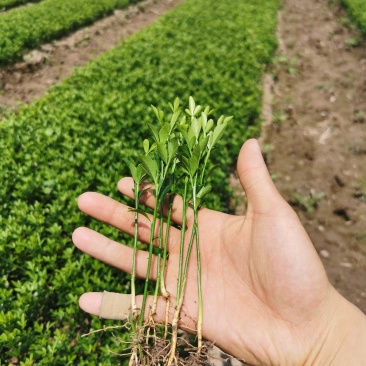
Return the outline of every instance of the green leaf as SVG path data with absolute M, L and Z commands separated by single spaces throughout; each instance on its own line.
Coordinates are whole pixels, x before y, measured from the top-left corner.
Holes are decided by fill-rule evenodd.
M 187 143 L 190 149 L 191 150 L 192 150 L 196 140 L 196 137 L 194 131 L 192 127 L 190 127 L 188 131 L 188 138 Z
M 219 124 L 221 125 L 217 125 L 214 130 L 212 135 L 210 135 L 209 144 L 209 149 L 213 149 L 212 148 L 222 136 L 227 125 L 225 124 Z
M 211 119 L 209 120 L 208 121 L 205 128 L 205 132 L 208 133 L 214 126 L 214 121 Z
M 135 183 L 139 185 L 143 179 L 144 178 L 144 174 L 142 168 L 140 164 L 136 165 L 136 164 L 132 158 L 123 158 L 123 159 L 129 168 L 131 175 Z
M 197 197 L 201 199 L 205 196 L 212 190 L 212 186 L 211 185 L 207 185 L 207 186 L 202 187 L 198 193 L 197 192 Z
M 205 129 L 207 122 L 207 114 L 204 112 L 202 112 L 201 115 L 201 124 L 204 131 L 205 131 Z
M 192 129 L 193 128 L 189 128 L 188 132 L 184 129 L 183 128 L 179 128 L 179 130 L 183 137 L 186 142 L 189 149 L 190 150 L 192 150 L 193 147 L 195 142 L 195 138 L 194 133 Z
M 186 156 L 182 155 L 180 158 L 180 162 L 183 168 L 186 169 L 186 170 L 189 175 L 188 171 L 189 173 L 189 158 Z
M 170 164 L 171 162 L 175 157 L 178 150 L 178 140 L 177 138 L 173 138 L 173 139 L 169 141 L 168 146 L 168 163 Z
M 221 138 L 223 134 L 225 129 L 228 126 L 225 124 L 221 124 L 217 126 L 216 127 L 213 134 L 214 136 L 214 144 Z
M 201 119 L 197 119 L 196 117 L 193 117 L 191 121 L 191 127 L 193 131 L 194 135 L 198 140 L 199 136 L 201 130 L 202 124 Z
M 177 112 L 179 109 L 180 100 L 177 96 L 174 101 L 174 112 Z
M 156 141 L 158 142 L 159 140 L 159 132 L 158 128 L 154 125 L 152 124 L 148 124 L 148 126 L 152 133 L 155 140 Z
M 166 147 L 164 143 L 158 143 L 157 146 L 157 150 L 159 154 L 159 155 L 166 165 L 168 162 L 168 153 Z
M 211 175 L 212 175 L 215 170 L 219 168 L 219 165 L 215 165 L 211 167 L 206 174 L 206 179 Z
M 164 117 L 164 112 L 162 110 L 158 110 L 155 106 L 151 105 L 152 108 L 159 122 L 162 122 Z
M 190 176 L 193 177 L 198 169 L 199 161 L 195 155 L 193 155 L 189 158 L 188 165 L 189 163 L 188 169 Z
M 166 184 L 161 188 L 158 199 L 160 200 L 158 201 L 164 200 L 168 197 L 166 196 L 171 193 L 172 184 L 171 183 L 167 183 L 169 184 Z
M 194 147 L 194 148 L 192 152 L 192 156 L 194 155 L 197 159 L 199 162 L 201 155 L 201 151 L 199 143 L 198 145 L 197 143 Z
M 180 111 L 178 111 L 174 113 L 173 114 L 171 118 L 170 125 L 171 130 L 173 129 L 179 117 L 180 113 Z
M 181 157 L 185 157 L 188 159 L 191 155 L 191 152 L 188 146 L 187 145 L 184 145 L 180 146 L 180 151 L 179 155 L 180 157 L 179 157 L 181 160 Z
M 207 137 L 201 138 L 201 140 L 199 141 L 199 145 L 200 151 L 203 155 L 205 151 L 206 150 L 209 138 L 209 136 L 205 136 Z
M 190 113 L 192 112 L 188 109 L 185 109 L 185 111 L 189 116 L 193 116 L 194 115 Z
M 179 122 L 179 126 L 182 128 L 185 128 L 186 130 L 186 116 L 184 115 L 182 115 Z
M 174 105 L 171 104 L 173 103 L 169 103 L 169 105 L 173 113 L 175 113 L 179 111 L 179 108 L 180 100 L 177 96 L 174 101 Z
M 148 139 L 145 139 L 143 142 L 143 147 L 146 155 L 147 154 L 149 153 L 150 144 Z
M 159 132 L 159 142 L 161 143 L 165 143 L 167 140 L 169 136 L 170 129 L 170 125 L 169 123 L 165 123 L 162 127 Z
M 151 105 L 151 109 L 152 108 L 154 113 L 156 116 L 158 120 L 160 120 L 159 117 L 159 112 L 157 108 L 153 105 Z
M 141 209 L 138 209 L 130 207 L 128 209 L 129 212 L 139 213 L 138 214 L 142 215 L 148 219 L 150 222 L 151 220 L 146 212 Z
M 193 116 L 195 116 L 200 113 L 200 112 L 202 109 L 203 108 L 199 105 L 195 107 L 193 114 Z
M 144 188 L 146 189 L 140 189 L 138 192 L 138 198 L 140 199 L 145 192 L 149 191 L 149 188 Z
M 226 124 L 227 124 L 235 117 L 231 116 L 229 116 L 225 118 L 223 123 Z
M 192 116 L 194 116 L 195 104 L 194 98 L 191 95 L 189 98 L 189 114 Z
M 224 115 L 221 115 L 218 120 L 217 123 L 217 125 L 221 125 L 224 121 Z
M 143 169 L 145 170 L 147 174 L 154 182 L 155 184 L 158 180 L 158 177 L 159 171 L 157 162 L 149 155 L 145 155 L 140 157 Z

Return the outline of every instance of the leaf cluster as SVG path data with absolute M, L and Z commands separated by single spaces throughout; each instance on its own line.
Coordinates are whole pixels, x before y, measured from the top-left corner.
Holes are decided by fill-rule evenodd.
M 215 105 L 216 111 L 210 116 L 216 121 L 221 114 L 235 115 L 235 120 L 227 126 L 226 138 L 218 141 L 220 154 L 213 154 L 214 165 L 218 166 L 207 183 L 218 194 L 205 196 L 206 205 L 214 209 L 227 210 L 228 178 L 243 140 L 258 133 L 260 120 L 262 74 L 265 66 L 271 59 L 276 44 L 275 35 L 278 0 L 240 0 L 222 1 L 204 0 L 186 0 L 176 9 L 99 59 L 78 70 L 69 78 L 50 90 L 47 96 L 0 121 L 0 208 L 0 274 L 3 286 L 0 286 L 0 359 L 7 365 L 13 356 L 28 364 L 59 364 L 98 365 L 114 363 L 105 345 L 118 352 L 123 348 L 108 332 L 80 339 L 81 334 L 100 328 L 106 323 L 79 310 L 76 298 L 85 291 L 106 291 L 130 292 L 128 277 L 76 251 L 71 241 L 72 230 L 81 225 L 88 226 L 116 240 L 121 240 L 120 233 L 83 215 L 77 210 L 76 199 L 84 191 L 97 191 L 120 200 L 115 187 L 119 178 L 131 174 L 122 157 L 130 157 L 136 162 L 144 139 L 151 137 L 149 104 L 160 105 L 162 100 L 171 100 L 178 94 L 183 101 L 192 95 L 204 105 Z M 125 237 L 122 242 L 131 244 Z
M 9 9 L 13 7 L 22 5 L 28 3 L 32 3 L 42 1 L 44 0 L 0 0 L 0 11 Z
M 133 0 L 100 0 L 96 1 L 92 0 L 47 0 L 30 7 L 22 7 L 18 9 L 14 9 L 0 16 L 0 64 L 6 64 L 18 59 L 28 51 L 38 48 L 42 44 L 61 37 L 69 33 L 111 13 L 117 8 L 125 7 L 136 1 Z
M 183 183 L 179 191 L 179 183 L 187 180 L 193 183 L 196 178 L 195 187 L 200 206 L 201 200 L 210 192 L 212 187 L 207 185 L 207 179 L 217 166 L 206 170 L 211 152 L 215 147 L 222 136 L 226 127 L 233 117 L 220 116 L 216 124 L 213 119 L 209 117 L 214 111 L 207 107 L 203 110 L 200 105 L 196 105 L 194 99 L 190 95 L 189 100 L 189 108 L 182 111 L 179 98 L 175 99 L 174 104 L 169 103 L 171 114 L 170 118 L 165 116 L 164 112 L 152 106 L 157 120 L 157 124 L 148 124 L 152 135 L 152 141 L 145 139 L 142 144 L 145 154 L 139 157 L 139 162 L 135 163 L 132 159 L 125 159 L 128 165 L 135 184 L 139 185 L 145 177 L 157 187 L 164 186 L 163 197 L 157 197 L 161 200 L 166 195 L 183 194 Z M 176 191 L 171 191 L 173 179 Z M 193 199 L 191 194 L 187 199 Z
M 341 2 L 345 7 L 351 18 L 355 23 L 358 27 L 363 35 L 366 36 L 366 2 L 363 0 L 342 0 Z

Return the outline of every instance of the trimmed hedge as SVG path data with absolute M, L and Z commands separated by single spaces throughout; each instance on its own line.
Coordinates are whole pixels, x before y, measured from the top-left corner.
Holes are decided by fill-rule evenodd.
M 149 104 L 163 106 L 177 96 L 186 101 L 191 94 L 199 104 L 217 108 L 217 114 L 234 115 L 235 119 L 228 130 L 216 162 L 220 166 L 212 182 L 216 194 L 209 204 L 212 208 L 227 209 L 228 175 L 234 166 L 237 154 L 245 139 L 259 133 L 261 102 L 261 80 L 264 69 L 271 60 L 276 44 L 275 36 L 278 0 L 233 0 L 229 1 L 205 0 L 187 0 L 172 12 L 85 67 L 76 70 L 72 76 L 52 89 L 47 96 L 0 122 L 0 168 L 2 180 L 0 187 L 0 268 L 3 284 L 0 288 L 0 353 L 5 363 L 15 359 L 22 361 L 21 365 L 48 364 L 108 365 L 122 361 L 109 354 L 109 347 L 118 352 L 123 351 L 126 336 L 123 329 L 114 331 L 120 340 L 105 331 L 81 339 L 80 334 L 112 323 L 85 314 L 78 308 L 77 299 L 84 291 L 109 291 L 130 292 L 128 276 L 84 255 L 75 249 L 71 241 L 71 233 L 77 226 L 86 225 L 123 242 L 128 240 L 115 230 L 84 216 L 77 210 L 76 199 L 83 191 L 97 191 L 124 200 L 116 191 L 116 184 L 119 178 L 130 173 L 121 159 L 127 155 L 135 155 L 142 151 L 142 140 L 150 134 L 146 124 L 155 119 Z
M 342 1 L 351 17 L 359 28 L 364 36 L 366 36 L 366 1 L 364 0 L 342 0 Z
M 33 3 L 38 2 L 43 0 L 0 0 L 0 11 L 2 10 L 11 8 L 17 6 L 24 5 L 28 3 Z
M 28 51 L 34 49 L 47 42 L 61 37 L 73 31 L 113 12 L 114 9 L 125 7 L 130 4 L 136 2 L 136 0 L 59 0 L 43 0 L 42 2 L 30 7 L 24 7 L 12 10 L 0 16 L 0 64 L 9 63 L 19 58 Z

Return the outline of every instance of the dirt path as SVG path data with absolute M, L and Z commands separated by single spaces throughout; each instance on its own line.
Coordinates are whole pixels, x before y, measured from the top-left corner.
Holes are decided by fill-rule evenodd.
M 68 37 L 42 46 L 41 50 L 32 52 L 24 57 L 26 61 L 7 68 L 0 68 L 0 119 L 2 109 L 15 108 L 19 102 L 31 102 L 45 94 L 49 87 L 71 74 L 75 67 L 82 66 L 102 53 L 118 45 L 123 39 L 155 21 L 161 15 L 179 4 L 183 0 L 144 0 L 136 6 L 132 6 L 125 10 L 117 10 L 113 15 L 96 22 L 90 26 L 74 33 Z
M 274 72 L 274 82 L 271 86 L 272 108 L 272 123 L 264 128 L 262 146 L 276 185 L 287 200 L 294 206 L 322 259 L 332 284 L 346 297 L 366 312 L 366 41 L 353 49 L 352 44 L 357 43 L 358 34 L 342 25 L 345 21 L 344 13 L 340 9 L 328 7 L 325 0 L 283 0 L 283 7 L 280 15 L 278 35 L 280 44 Z

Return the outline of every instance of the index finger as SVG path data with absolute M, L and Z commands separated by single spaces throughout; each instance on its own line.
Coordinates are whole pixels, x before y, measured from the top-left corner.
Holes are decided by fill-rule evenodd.
M 183 198 L 179 195 L 175 195 L 173 200 L 172 213 L 171 220 L 178 225 L 182 225 L 183 207 Z M 148 207 L 153 208 L 155 203 L 156 199 L 152 192 L 153 188 L 153 185 L 147 182 L 143 182 L 140 187 L 141 190 L 146 189 L 146 190 L 140 199 L 140 202 Z M 134 185 L 134 180 L 130 177 L 123 177 L 118 183 L 118 190 L 123 194 L 132 199 L 134 199 L 133 189 Z M 186 211 L 186 215 L 187 223 L 189 223 L 193 217 L 193 209 L 188 206 Z M 169 206 L 169 202 L 167 201 L 164 206 L 164 210 L 163 214 L 167 217 Z

